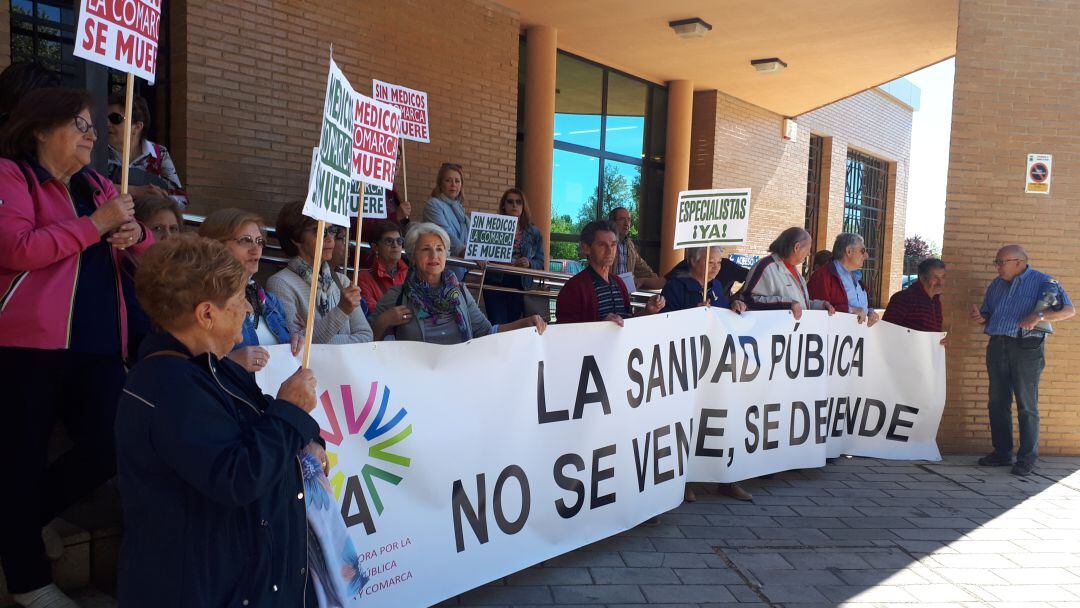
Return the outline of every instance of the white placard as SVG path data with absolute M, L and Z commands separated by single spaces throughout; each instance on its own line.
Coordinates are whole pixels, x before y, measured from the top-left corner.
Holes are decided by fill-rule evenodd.
M 426 143 L 430 143 L 428 104 L 428 98 L 427 93 L 373 79 L 373 97 L 377 100 L 392 104 L 400 110 L 402 122 L 400 132 L 400 138 L 410 140 Z
M 478 212 L 471 212 L 469 222 L 469 232 L 466 244 L 464 259 L 508 263 L 512 261 L 513 244 L 517 226 L 518 217 Z
M 74 52 L 75 56 L 143 78 L 151 84 L 155 83 L 158 55 L 158 44 L 161 20 L 161 0 L 81 0 Z
M 318 153 L 318 162 L 313 170 L 303 211 L 304 215 L 340 226 L 348 226 L 350 198 L 354 104 L 356 95 L 348 81 L 331 57 L 329 69 Z
M 679 193 L 674 240 L 674 249 L 681 249 L 711 245 L 730 246 L 745 243 L 749 220 L 750 188 L 684 191 Z

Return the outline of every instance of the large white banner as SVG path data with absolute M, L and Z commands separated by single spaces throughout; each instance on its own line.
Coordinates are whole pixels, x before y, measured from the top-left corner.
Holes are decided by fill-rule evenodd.
M 735 314 L 713 307 L 629 320 L 622 329 L 611 323 L 549 327 L 542 337 L 532 329 L 497 335 L 450 347 L 407 342 L 315 347 L 310 363 L 319 380 L 320 405 L 315 411 L 331 456 L 331 486 L 371 580 L 361 593 L 371 606 L 425 606 L 626 529 L 680 504 L 686 481 L 734 481 L 788 469 L 824 466 L 826 458 L 847 454 L 899 459 L 940 459 L 935 438 L 944 402 L 944 353 L 939 334 L 914 332 L 882 322 L 868 329 L 849 315 L 806 312 L 797 323 L 788 311 Z M 258 376 L 269 394 L 298 366 L 286 346 L 272 347 L 269 366 Z

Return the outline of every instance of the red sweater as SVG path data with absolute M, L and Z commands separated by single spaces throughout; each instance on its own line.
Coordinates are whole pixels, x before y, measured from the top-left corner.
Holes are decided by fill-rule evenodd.
M 850 312 L 845 288 L 841 279 L 837 273 L 833 262 L 829 262 L 813 273 L 807 283 L 808 294 L 811 299 L 824 300 L 830 303 L 837 312 L 846 313 Z M 866 290 L 865 286 L 860 280 L 859 284 Z
M 559 293 L 556 304 L 556 322 L 562 324 L 600 321 L 596 292 L 593 283 L 592 275 L 587 268 L 567 281 Z M 620 291 L 627 311 L 631 311 L 629 295 L 623 282 L 613 275 L 609 275 L 609 279 L 614 280 Z

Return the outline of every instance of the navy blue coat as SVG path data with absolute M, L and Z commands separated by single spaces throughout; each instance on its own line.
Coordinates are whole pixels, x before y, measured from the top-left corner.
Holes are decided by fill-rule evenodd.
M 703 302 L 703 292 L 702 285 L 695 279 L 687 274 L 675 273 L 669 273 L 666 283 L 661 293 L 666 302 L 665 308 L 660 312 L 672 312 L 695 307 Z M 710 282 L 709 297 L 710 305 L 723 308 L 730 308 L 730 303 L 723 285 L 718 277 Z
M 297 406 L 262 394 L 253 376 L 231 361 L 206 354 L 190 359 L 190 351 L 171 335 L 154 332 L 144 340 L 140 362 L 131 370 L 119 404 L 116 426 L 118 463 L 125 527 L 119 569 L 118 603 L 125 607 L 296 607 L 318 605 L 308 585 L 305 502 L 298 452 L 320 432 L 317 423 Z M 157 354 L 171 350 L 185 355 Z

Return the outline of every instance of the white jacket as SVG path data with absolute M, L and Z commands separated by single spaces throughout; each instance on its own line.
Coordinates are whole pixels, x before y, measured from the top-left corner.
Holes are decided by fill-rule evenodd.
M 825 310 L 827 303 L 823 300 L 810 300 L 805 279 L 800 275 L 793 275 L 779 256 L 772 254 L 761 259 L 751 268 L 748 277 L 737 296 L 745 302 L 750 310 L 790 309 L 792 304 L 797 302 L 805 309 Z

